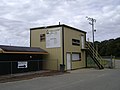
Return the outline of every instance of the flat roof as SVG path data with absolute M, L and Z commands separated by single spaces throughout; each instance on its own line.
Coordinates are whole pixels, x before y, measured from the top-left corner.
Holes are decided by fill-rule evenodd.
M 54 25 L 41 27 L 30 28 L 30 30 L 43 29 L 48 28 L 61 27 L 65 27 L 70 28 L 77 31 L 85 33 L 87 32 L 84 31 L 73 27 L 63 24 L 59 25 Z
M 44 50 L 40 48 L 34 47 L 26 47 L 14 46 L 0 45 L 0 53 L 13 53 L 26 54 L 47 54 L 49 53 Z

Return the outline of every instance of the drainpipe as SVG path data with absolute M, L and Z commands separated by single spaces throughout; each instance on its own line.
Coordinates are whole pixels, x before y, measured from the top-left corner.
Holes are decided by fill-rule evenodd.
M 62 58 L 63 56 L 62 60 L 63 60 L 61 65 L 60 63 L 60 71 L 63 72 L 65 71 L 65 67 L 64 58 L 64 27 L 62 25 Z
M 63 61 L 63 66 L 64 64 L 64 27 L 62 25 L 62 49 Z

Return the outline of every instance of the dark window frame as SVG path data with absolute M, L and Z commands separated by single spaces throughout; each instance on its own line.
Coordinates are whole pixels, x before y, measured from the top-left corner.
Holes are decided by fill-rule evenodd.
M 45 34 L 40 34 L 40 42 L 45 42 Z
M 76 39 L 72 39 L 72 45 L 79 46 L 80 46 L 80 40 Z

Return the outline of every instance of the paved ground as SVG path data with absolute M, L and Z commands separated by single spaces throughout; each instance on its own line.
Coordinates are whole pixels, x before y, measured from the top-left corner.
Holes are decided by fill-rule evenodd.
M 115 60 L 115 68 L 119 68 L 120 70 L 120 60 Z
M 3 83 L 17 81 L 26 80 L 35 78 L 40 77 L 52 76 L 66 74 L 67 73 L 71 73 L 69 72 L 61 72 L 53 70 L 52 71 L 50 70 L 45 70 L 41 71 L 38 71 L 34 72 L 36 71 L 32 72 L 20 73 L 17 74 L 7 75 L 0 76 L 0 83 Z
M 0 83 L 0 90 L 120 90 L 120 68 L 118 63 L 120 63 L 120 61 L 115 62 L 118 64 L 117 68 L 115 69 L 106 69 L 102 70 L 88 69 L 83 69 L 71 71 L 72 72 L 67 74 L 61 75 L 51 76 L 45 77 L 41 77 L 28 80 L 19 81 L 4 83 Z

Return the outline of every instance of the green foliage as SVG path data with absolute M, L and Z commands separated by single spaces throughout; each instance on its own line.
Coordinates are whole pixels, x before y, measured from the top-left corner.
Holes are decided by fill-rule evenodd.
M 96 41 L 95 43 L 95 47 L 97 44 L 98 48 L 97 46 L 99 54 L 102 56 L 108 56 L 112 55 L 118 57 L 120 57 L 120 37 L 116 39 L 113 39 L 107 40 L 100 42 Z

